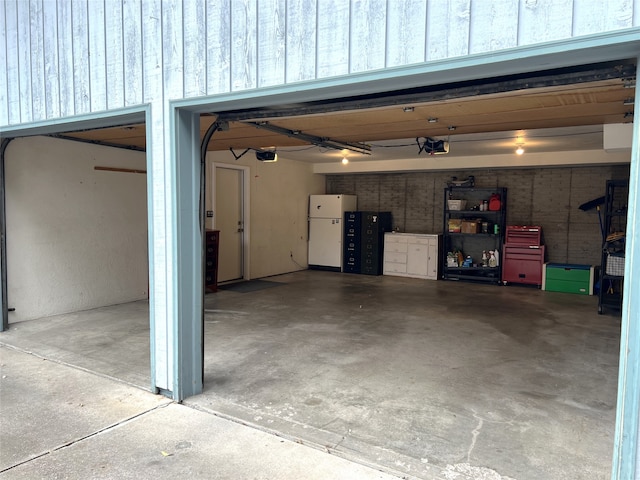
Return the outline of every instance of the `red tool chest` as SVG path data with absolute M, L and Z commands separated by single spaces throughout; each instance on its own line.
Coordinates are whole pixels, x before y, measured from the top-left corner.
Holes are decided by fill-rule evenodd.
M 503 274 L 502 279 L 504 284 L 511 283 L 528 284 L 540 286 L 542 284 L 542 280 L 545 252 L 545 247 L 541 245 L 542 239 L 541 234 L 542 230 L 540 226 L 507 226 L 502 256 L 503 267 Z
M 506 226 L 505 244 L 513 245 L 536 246 L 542 245 L 541 234 L 542 230 L 540 226 Z

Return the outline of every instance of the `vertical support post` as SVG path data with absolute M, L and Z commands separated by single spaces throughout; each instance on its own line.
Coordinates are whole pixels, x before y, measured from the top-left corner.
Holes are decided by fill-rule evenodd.
M 633 131 L 627 221 L 625 265 L 625 276 L 623 297 L 617 407 L 612 470 L 611 480 L 632 480 L 639 478 L 638 457 L 638 427 L 640 408 L 640 298 L 637 294 L 640 289 L 640 113 L 640 95 L 636 94 L 635 99 Z M 640 72 L 640 57 L 637 62 L 638 67 L 636 78 Z
M 202 392 L 203 376 L 203 327 L 202 323 L 203 303 L 202 233 L 200 220 L 201 162 L 199 139 L 199 115 L 185 110 L 175 109 L 171 116 L 173 126 L 171 135 L 175 135 L 170 160 L 175 173 L 172 200 L 176 221 L 170 228 L 174 239 L 176 261 L 173 294 L 175 299 L 173 316 L 174 334 L 174 379 L 173 398 L 178 401 Z
M 8 317 L 7 280 L 6 239 L 6 216 L 5 193 L 5 151 L 12 138 L 3 138 L 0 147 L 0 284 L 0 304 L 1 312 L 0 332 L 7 330 L 9 328 Z

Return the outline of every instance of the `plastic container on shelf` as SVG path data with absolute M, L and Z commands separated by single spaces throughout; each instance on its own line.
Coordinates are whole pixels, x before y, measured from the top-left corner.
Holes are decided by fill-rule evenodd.
M 467 200 L 457 199 L 459 200 L 452 199 L 448 199 L 450 200 L 447 200 L 448 209 L 451 210 L 456 210 L 458 211 L 463 210 L 466 208 Z

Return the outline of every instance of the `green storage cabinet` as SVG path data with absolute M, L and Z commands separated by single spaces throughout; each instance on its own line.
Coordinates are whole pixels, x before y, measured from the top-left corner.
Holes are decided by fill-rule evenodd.
M 594 273 L 594 267 L 589 265 L 550 263 L 545 263 L 543 271 L 542 290 L 587 295 L 593 295 Z

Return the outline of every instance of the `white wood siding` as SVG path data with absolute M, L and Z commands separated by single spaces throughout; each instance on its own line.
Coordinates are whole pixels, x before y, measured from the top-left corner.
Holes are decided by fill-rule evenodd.
M 337 23 L 334 28 L 349 28 L 350 46 L 350 73 L 360 72 L 384 68 L 386 63 L 386 0 L 355 0 L 351 2 L 351 13 L 348 25 Z
M 90 112 L 92 86 L 91 85 L 90 66 L 89 37 L 88 8 L 86 0 L 72 0 L 71 5 L 71 17 L 66 19 L 59 18 L 59 22 L 70 21 L 72 27 L 71 52 L 66 51 L 61 53 L 64 55 L 72 54 L 73 68 L 73 79 L 75 103 L 74 104 L 74 110 L 75 114 L 82 114 Z M 93 89 L 94 96 L 103 95 L 106 92 L 99 92 L 96 84 Z M 70 79 L 60 79 L 63 81 Z
M 132 106 L 140 103 L 143 96 L 143 86 L 144 82 L 143 67 L 143 57 L 140 53 L 143 49 L 143 42 L 142 7 L 139 1 L 135 0 L 124 0 L 123 4 L 122 45 L 124 84 L 124 102 L 125 106 Z M 131 72 L 139 72 L 136 74 Z
M 428 3 L 427 22 L 427 61 L 461 56 L 469 53 L 469 42 L 470 20 L 471 0 L 433 0 Z
M 25 53 L 30 60 L 31 74 L 32 114 L 36 118 L 40 118 L 46 111 L 45 76 L 44 73 L 44 30 L 42 4 L 36 0 L 31 0 L 28 2 L 21 2 L 29 8 L 30 22 L 29 29 L 30 51 L 43 52 L 39 55 L 31 55 L 29 51 Z
M 231 87 L 231 37 L 230 6 L 231 0 L 219 0 L 207 3 L 207 31 L 206 36 L 207 42 L 207 92 L 225 93 L 230 91 Z
M 207 91 L 207 79 L 206 75 L 207 69 L 207 37 L 206 6 L 204 2 L 188 1 L 184 3 L 183 19 L 184 43 L 184 97 L 192 97 L 205 95 Z
M 640 16 L 640 3 L 636 0 L 614 0 L 592 1 L 575 1 L 567 3 L 573 3 L 573 23 L 572 36 L 580 36 L 594 33 L 617 30 L 625 28 L 633 22 L 633 26 L 637 26 Z
M 0 125 L 11 125 L 106 110 L 148 102 L 193 97 L 392 67 L 514 47 L 631 27 L 640 19 L 640 0 L 350 0 L 205 0 L 185 2 L 168 0 L 4 0 L 1 5 L 0 64 L 6 74 L 0 81 Z
M 59 71 L 60 63 L 58 53 L 58 35 L 57 12 L 55 3 L 46 1 L 43 5 L 43 21 L 44 35 L 43 44 L 44 74 L 45 106 L 47 118 L 55 118 L 61 116 L 60 105 L 60 96 Z
M 17 39 L 16 46 L 17 54 L 18 78 L 10 78 L 9 82 L 17 81 L 19 88 L 19 101 L 18 103 L 20 114 L 19 113 L 20 122 L 29 122 L 33 120 L 32 76 L 31 65 L 31 56 L 41 56 L 42 52 L 31 52 L 30 31 L 30 15 L 28 2 L 15 2 L 17 6 L 16 20 L 17 22 Z
M 316 75 L 316 37 L 315 33 L 317 13 L 315 0 L 289 0 L 287 4 L 286 27 L 285 49 L 286 73 L 285 77 L 287 83 L 313 79 Z M 274 68 L 267 64 L 267 69 Z
M 232 0 L 230 13 L 231 23 L 231 47 L 230 51 L 231 63 L 231 80 L 232 90 L 242 90 L 255 87 L 257 83 L 257 37 L 256 33 L 258 20 L 257 13 L 257 2 L 253 0 Z
M 104 33 L 105 31 L 105 51 L 108 52 L 105 63 L 106 67 L 105 71 L 106 87 L 106 109 L 124 108 L 125 86 L 124 47 L 123 11 L 124 7 L 123 2 L 107 2 L 107 14 L 105 18 Z
M 88 20 L 89 87 L 90 107 L 90 111 L 102 111 L 107 109 L 107 56 L 105 50 L 106 46 L 105 35 L 105 10 L 103 1 L 89 1 L 87 10 Z M 109 10 L 109 16 L 113 13 Z
M 387 17 L 386 66 L 390 67 L 422 62 L 426 59 L 425 53 L 426 45 L 426 28 L 417 30 L 413 28 L 416 22 L 426 23 L 427 2 L 420 0 L 398 0 L 394 2 L 389 2 L 387 6 Z
M 8 45 L 7 38 L 7 32 L 6 28 L 0 28 L 0 118 L 7 119 L 9 118 L 8 113 L 8 67 L 7 58 L 8 54 L 7 49 Z M 3 2 L 4 3 L 0 3 L 0 26 L 7 26 L 6 15 L 7 4 Z M 1 48 L 4 44 L 5 48 Z
M 519 0 L 494 0 L 490 2 L 471 1 L 469 39 L 469 53 L 472 54 L 511 48 L 518 46 L 518 22 Z M 539 28 L 547 28 L 542 23 Z
M 287 28 L 286 17 L 287 12 L 285 0 L 261 0 L 258 5 L 258 17 L 261 21 L 258 31 L 258 51 L 257 55 L 258 67 L 258 87 L 285 84 L 285 42 L 287 37 L 286 26 Z
M 57 6 L 57 29 L 58 39 L 49 39 L 49 43 L 57 43 L 58 59 L 58 73 L 60 112 L 60 116 L 67 117 L 76 114 L 75 101 L 74 66 L 73 43 L 73 26 L 71 20 L 71 2 L 60 2 Z
M 529 44 L 537 43 L 561 39 L 571 37 L 573 24 L 573 0 L 541 0 L 537 2 L 525 2 L 520 9 L 518 21 L 519 29 L 518 33 L 521 45 L 525 40 Z

